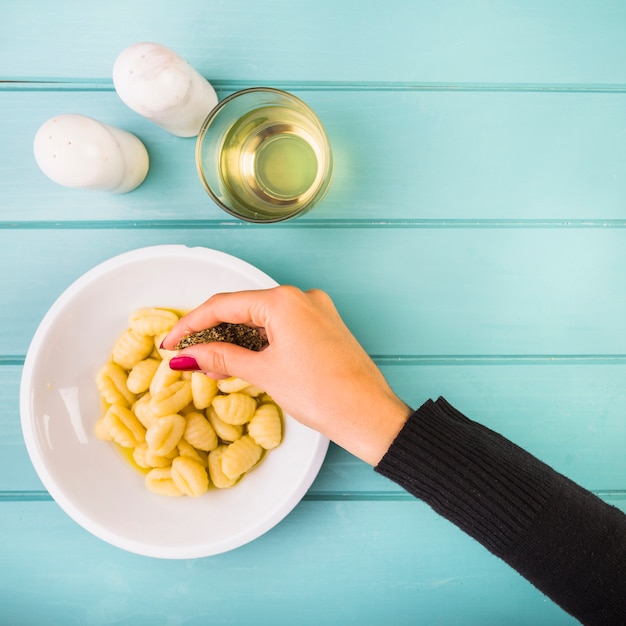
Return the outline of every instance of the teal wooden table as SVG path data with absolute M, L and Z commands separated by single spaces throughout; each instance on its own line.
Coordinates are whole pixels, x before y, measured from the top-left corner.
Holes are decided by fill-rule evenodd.
M 345 319 L 401 396 L 413 406 L 442 393 L 462 411 L 508 437 L 614 505 L 626 510 L 626 6 L 620 1 L 372 1 L 214 0 L 139 1 L 23 0 L 0 7 L 0 242 L 2 247 L 0 337 L 0 624 L 325 624 L 560 625 L 574 622 L 527 582 L 425 506 L 334 445 L 306 498 L 285 520 L 259 540 L 226 554 L 198 560 L 160 561 L 127 553 L 95 539 L 65 515 L 43 488 L 27 457 L 18 422 L 19 377 L 29 341 L 46 310 L 73 280 L 106 258 L 138 247 L 166 243 L 201 245 L 239 256 L 284 283 L 323 288 L 332 295 Z M 111 69 L 118 52 L 137 41 L 155 41 L 172 47 L 213 83 L 220 98 L 247 86 L 266 85 L 290 90 L 313 106 L 328 130 L 336 158 L 335 182 L 324 202 L 307 216 L 281 225 L 259 226 L 235 221 L 209 201 L 194 171 L 194 140 L 175 138 L 129 110 L 113 91 Z M 149 150 L 152 168 L 140 189 L 123 196 L 66 189 L 51 182 L 37 169 L 31 148 L 36 130 L 49 117 L 73 111 L 137 133 Z M 380 318 L 394 331 L 383 337 L 376 330 Z

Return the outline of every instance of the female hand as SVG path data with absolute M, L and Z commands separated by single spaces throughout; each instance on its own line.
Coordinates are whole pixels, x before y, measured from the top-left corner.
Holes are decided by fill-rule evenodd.
M 282 286 L 274 289 L 216 294 L 178 322 L 163 342 L 163 347 L 171 350 L 184 335 L 215 326 L 223 322 L 238 323 L 265 329 L 269 345 L 258 353 L 223 341 L 196 345 L 183 349 L 169 364 L 174 369 L 201 370 L 212 376 L 236 376 L 262 388 L 292 417 L 321 433 L 368 463 L 376 466 L 412 411 L 393 392 L 378 369 L 343 322 L 328 295 L 318 290 L 304 292 L 294 287 Z

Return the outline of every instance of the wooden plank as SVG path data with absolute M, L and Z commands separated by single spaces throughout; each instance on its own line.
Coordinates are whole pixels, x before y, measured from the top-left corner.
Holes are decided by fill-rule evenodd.
M 156 10 L 152 3 L 112 0 L 100 8 L 75 0 L 50 5 L 44 0 L 28 0 L 3 6 L 0 24 L 0 77 L 13 79 L 70 77 L 80 79 L 110 79 L 112 65 L 120 50 L 137 41 L 156 41 L 173 47 L 204 74 L 212 79 L 258 81 L 370 81 L 492 83 L 626 83 L 626 8 L 619 0 L 531 1 L 513 6 L 491 1 L 469 3 L 458 0 L 433 3 L 392 0 L 381 13 L 379 4 L 350 0 L 339 3 L 329 0 L 318 0 L 313 8 L 285 0 L 261 3 L 248 0 L 203 2 L 201 8 L 191 0 L 162 1 Z
M 610 365 L 521 364 L 513 362 L 499 365 L 386 365 L 381 369 L 396 392 L 412 406 L 417 407 L 427 399 L 443 395 L 469 416 L 507 437 L 558 470 L 587 488 L 601 492 L 626 490 L 626 458 L 623 452 L 626 439 L 626 390 L 623 383 L 626 373 L 626 364 Z M 0 409 L 0 491 L 26 492 L 43 490 L 42 486 L 29 461 L 22 438 L 19 420 L 19 366 L 2 366 L 0 370 L 0 395 L 3 399 Z M 374 473 L 369 466 L 335 446 L 331 446 L 323 467 L 311 490 L 311 495 L 323 497 L 334 494 L 376 498 L 405 493 L 398 486 Z
M 341 623 L 378 624 L 385 623 L 450 625 L 514 623 L 521 626 L 539 623 L 561 625 L 576 623 L 522 578 L 423 504 L 412 502 L 367 503 L 304 502 L 267 535 L 235 551 L 205 559 L 181 561 L 155 560 L 122 552 L 83 532 L 52 503 L 0 503 L 3 564 L 0 588 L 1 617 L 8 624 L 89 624 L 112 623 L 128 624 L 199 623 L 250 623 L 252 615 L 263 623 L 292 624 L 295 616 L 299 624 Z
M 79 230 L 0 230 L 0 240 L 5 258 L 20 260 L 0 276 L 0 289 L 5 307 L 0 334 L 4 354 L 24 354 L 38 323 L 57 296 L 82 273 L 115 254 L 149 245 L 179 243 L 217 248 L 252 263 L 281 283 L 293 283 L 303 288 L 320 287 L 330 292 L 350 327 L 371 353 L 385 355 L 540 355 L 626 354 L 626 292 L 623 288 L 623 272 L 626 265 L 626 230 L 533 229 L 368 229 L 264 228 L 223 230 L 217 229 L 134 229 L 95 229 Z M 209 294 L 198 293 L 199 304 Z
M 626 168 L 626 93 L 393 92 L 320 91 L 297 91 L 318 113 L 327 128 L 336 155 L 335 178 L 327 198 L 303 220 L 393 222 L 433 225 L 463 220 L 473 224 L 507 223 L 569 225 L 582 221 L 601 227 L 615 219 L 622 227 L 626 222 L 626 178 L 621 174 Z M 115 220 L 213 220 L 236 223 L 208 199 L 195 172 L 195 140 L 175 138 L 126 108 L 112 91 L 86 92 L 67 90 L 36 92 L 4 90 L 0 92 L 0 129 L 12 149 L 0 152 L 0 172 L 5 200 L 0 207 L 0 221 Z M 151 170 L 142 186 L 127 195 L 117 195 L 66 189 L 45 178 L 35 163 L 32 146 L 36 131 L 46 119 L 67 112 L 78 112 L 134 132 L 145 142 L 151 157 Z

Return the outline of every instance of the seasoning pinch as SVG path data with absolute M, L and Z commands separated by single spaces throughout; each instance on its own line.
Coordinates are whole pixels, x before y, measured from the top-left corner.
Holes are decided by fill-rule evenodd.
M 224 322 L 214 327 L 207 329 L 191 333 L 181 338 L 175 347 L 176 351 L 193 345 L 212 342 L 223 342 L 230 343 L 255 351 L 259 351 L 268 345 L 268 342 L 263 329 L 256 328 L 247 326 L 243 324 L 237 324 Z

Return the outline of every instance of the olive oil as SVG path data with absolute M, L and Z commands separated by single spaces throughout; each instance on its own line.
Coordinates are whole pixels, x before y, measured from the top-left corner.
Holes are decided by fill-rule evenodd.
M 272 223 L 298 216 L 312 208 L 325 196 L 333 178 L 333 158 L 330 143 L 320 120 L 309 106 L 291 93 L 271 88 L 258 87 L 235 92 L 222 101 L 210 112 L 201 129 L 196 144 L 196 165 L 202 184 L 217 205 L 235 217 L 257 223 Z
M 310 122 L 304 115 L 293 109 L 281 106 L 269 106 L 252 111 L 237 121 L 225 136 L 220 158 L 220 174 L 226 193 L 235 204 L 247 207 L 259 207 L 262 212 L 278 215 L 295 211 L 310 201 L 318 191 L 326 173 L 324 169 L 324 137 L 314 128 L 308 128 Z

